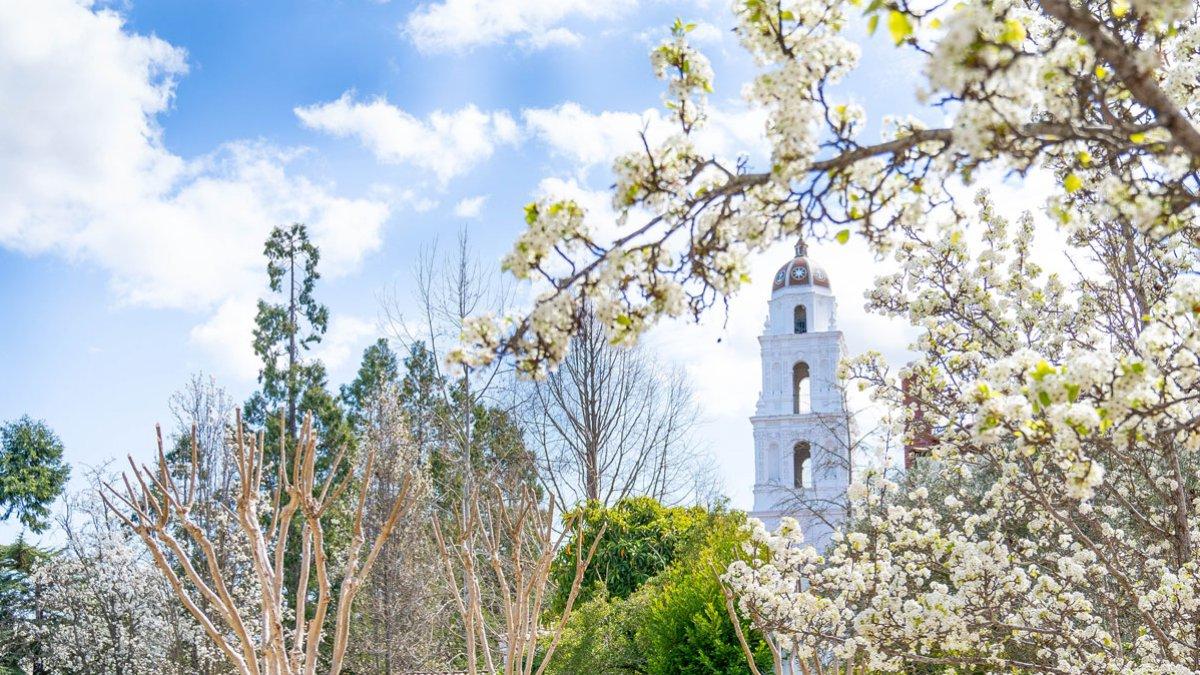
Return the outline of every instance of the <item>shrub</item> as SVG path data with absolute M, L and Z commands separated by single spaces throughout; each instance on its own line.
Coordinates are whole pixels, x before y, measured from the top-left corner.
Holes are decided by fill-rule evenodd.
M 607 523 L 607 529 L 585 574 L 578 603 L 588 600 L 596 589 L 604 587 L 608 596 L 615 599 L 627 598 L 649 580 L 667 568 L 685 548 L 702 538 L 710 516 L 703 507 L 666 507 L 650 497 L 634 497 L 621 500 L 609 508 L 593 503 L 565 514 L 565 518 L 583 517 L 584 541 L 591 542 L 602 523 Z M 552 578 L 557 590 L 550 608 L 553 613 L 561 613 L 575 573 L 575 543 L 572 539 L 554 562 Z
M 732 623 L 727 613 L 718 576 L 738 554 L 738 550 L 747 537 L 740 529 L 745 517 L 740 514 L 718 513 L 711 518 L 706 540 L 696 553 L 682 556 L 646 589 L 657 587 L 637 631 L 637 641 L 647 658 L 647 674 L 652 675 L 743 675 L 748 669 Z M 769 671 L 771 666 L 770 650 L 759 634 L 749 630 L 749 621 L 742 620 L 749 644 L 760 666 Z

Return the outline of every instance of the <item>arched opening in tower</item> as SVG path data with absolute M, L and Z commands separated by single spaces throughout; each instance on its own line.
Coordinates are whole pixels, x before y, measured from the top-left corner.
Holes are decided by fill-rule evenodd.
M 811 381 L 808 364 L 804 362 L 799 362 L 794 365 L 792 374 L 793 414 L 804 414 L 811 411 Z
M 796 443 L 793 449 L 793 486 L 798 489 L 801 488 L 811 487 L 811 478 L 809 469 L 809 465 L 811 457 L 811 447 L 808 441 L 801 441 Z

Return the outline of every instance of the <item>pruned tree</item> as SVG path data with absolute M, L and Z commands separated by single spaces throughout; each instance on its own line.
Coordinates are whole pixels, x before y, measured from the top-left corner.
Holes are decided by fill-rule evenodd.
M 648 496 L 665 503 L 677 503 L 710 492 L 704 483 L 713 477 L 706 473 L 693 433 L 699 417 L 686 376 L 658 365 L 659 360 L 646 346 L 615 346 L 599 322 L 590 316 L 582 322 L 561 365 L 542 381 L 534 382 L 523 413 L 527 433 L 537 451 L 540 475 L 562 505 L 585 501 L 610 505 L 630 496 Z
M 248 436 L 238 415 L 234 444 L 238 481 L 235 524 L 249 545 L 251 568 L 261 591 L 256 605 L 247 607 L 231 593 L 212 541 L 193 518 L 196 505 L 198 460 L 194 443 L 191 468 L 186 477 L 178 480 L 168 469 L 160 433 L 157 465 L 140 467 L 132 461 L 119 489 L 108 484 L 101 494 L 107 508 L 144 541 L 159 572 L 167 579 L 175 596 L 240 675 L 310 675 L 316 672 L 321 644 L 330 642 L 329 673 L 340 674 L 348 650 L 354 600 L 399 520 L 410 512 L 420 486 L 410 475 L 405 477 L 386 517 L 369 540 L 364 523 L 365 503 L 375 477 L 376 447 L 369 445 L 360 469 L 347 476 L 338 470 L 346 454 L 339 454 L 324 477 L 317 475 L 317 440 L 311 416 L 307 414 L 292 452 L 281 439 L 277 479 L 271 492 L 264 490 L 264 470 L 268 470 L 262 433 Z M 344 493 L 354 495 L 349 545 L 337 558 L 330 557 L 325 536 L 331 509 Z M 300 573 L 291 588 L 285 570 L 289 546 L 298 541 Z M 200 551 L 205 570 L 192 563 L 192 550 Z M 296 602 L 295 616 L 288 616 L 291 598 Z M 316 589 L 308 588 L 310 576 L 315 577 Z M 306 603 L 314 601 L 311 617 Z M 251 616 L 259 623 L 256 632 Z
M 604 525 L 589 539 L 582 537 L 582 518 L 561 528 L 553 496 L 544 506 L 535 491 L 524 485 L 515 495 L 494 484 L 481 487 L 471 495 L 465 522 L 450 525 L 435 519 L 434 529 L 448 584 L 465 590 L 455 598 L 464 628 L 467 672 L 471 675 L 481 672 L 508 675 L 541 675 L 548 668 L 580 591 L 582 580 L 605 530 Z M 543 625 L 544 611 L 549 605 L 551 568 L 563 542 L 572 531 L 575 539 L 569 554 L 573 555 L 575 571 L 561 615 L 552 618 L 550 627 Z M 492 614 L 499 614 L 498 628 L 494 628 Z

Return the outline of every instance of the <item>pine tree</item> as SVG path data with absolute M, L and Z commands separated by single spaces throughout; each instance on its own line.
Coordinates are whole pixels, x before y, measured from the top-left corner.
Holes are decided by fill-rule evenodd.
M 387 387 L 398 385 L 400 378 L 400 366 L 399 357 L 390 347 L 386 338 L 381 338 L 364 350 L 360 367 L 356 377 L 352 382 L 341 387 L 341 399 L 347 412 L 347 418 L 352 428 L 359 429 L 373 398 L 385 391 Z
M 35 566 L 49 556 L 47 552 L 26 542 L 22 535 L 14 543 L 0 546 L 0 675 L 15 675 L 28 672 L 38 675 L 46 673 L 41 661 L 42 647 L 37 638 L 31 635 L 30 627 L 39 624 L 37 601 L 38 588 L 32 577 Z

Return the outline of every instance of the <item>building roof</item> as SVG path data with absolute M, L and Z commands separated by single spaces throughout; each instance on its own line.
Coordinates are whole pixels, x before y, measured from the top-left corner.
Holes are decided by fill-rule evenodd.
M 772 293 L 788 286 L 818 286 L 826 288 L 831 288 L 829 278 L 824 269 L 807 257 L 807 248 L 802 238 L 795 246 L 795 257 L 786 263 L 776 272 L 773 282 Z

